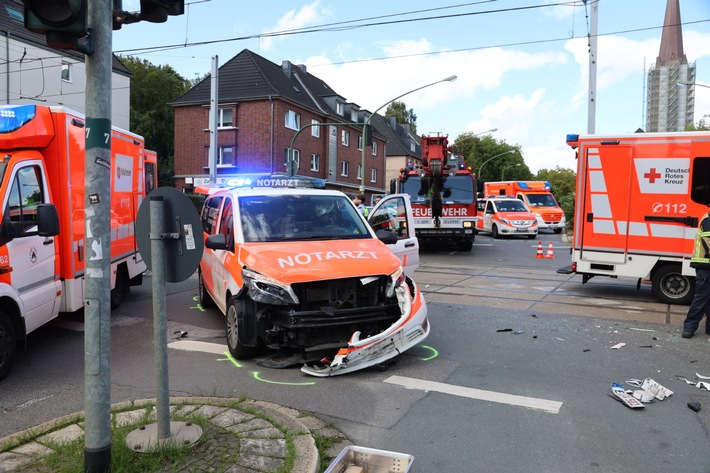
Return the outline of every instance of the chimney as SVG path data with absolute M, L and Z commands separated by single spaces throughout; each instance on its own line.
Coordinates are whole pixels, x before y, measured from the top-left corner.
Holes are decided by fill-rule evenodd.
M 290 61 L 286 60 L 285 59 L 282 63 L 281 67 L 283 72 L 287 77 L 292 78 L 293 65 Z

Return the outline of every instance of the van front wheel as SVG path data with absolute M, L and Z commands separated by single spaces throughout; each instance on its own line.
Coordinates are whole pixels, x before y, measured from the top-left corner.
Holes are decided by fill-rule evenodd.
M 13 363 L 16 351 L 16 335 L 13 322 L 6 313 L 0 311 L 0 381 L 7 376 Z
M 652 292 L 663 303 L 682 305 L 689 305 L 692 301 L 695 290 L 695 279 L 691 277 L 683 275 L 680 265 L 669 264 L 658 268 L 652 276 Z

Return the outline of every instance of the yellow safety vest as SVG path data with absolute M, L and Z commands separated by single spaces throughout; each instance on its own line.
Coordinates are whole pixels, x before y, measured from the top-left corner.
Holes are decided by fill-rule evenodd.
M 695 239 L 694 249 L 692 254 L 690 266 L 696 268 L 710 269 L 710 221 L 708 220 L 710 217 L 710 213 L 707 213 L 700 221 Z

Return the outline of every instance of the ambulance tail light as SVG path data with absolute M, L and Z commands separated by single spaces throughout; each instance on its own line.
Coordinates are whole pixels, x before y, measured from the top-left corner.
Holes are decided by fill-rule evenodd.
M 273 305 L 284 305 L 299 304 L 298 298 L 289 285 L 286 285 L 272 278 L 246 268 L 242 269 L 242 276 L 250 297 L 256 302 L 260 302 Z
M 405 281 L 405 275 L 401 265 L 397 270 L 390 275 L 391 281 L 387 288 L 386 293 L 386 297 L 393 297 L 396 289 L 402 285 Z
M 576 273 L 577 271 L 577 262 L 573 262 L 572 265 L 572 271 Z

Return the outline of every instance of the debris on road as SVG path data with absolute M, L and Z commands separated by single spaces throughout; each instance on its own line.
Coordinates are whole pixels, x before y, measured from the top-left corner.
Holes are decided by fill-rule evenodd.
M 644 408 L 645 406 L 643 403 L 625 391 L 624 386 L 612 381 L 611 388 L 614 397 L 628 407 L 633 409 Z
M 622 342 L 611 347 L 611 349 L 619 349 L 625 346 L 626 344 Z
M 654 380 L 650 378 L 646 378 L 642 384 L 641 389 L 651 392 L 655 398 L 661 401 L 673 394 L 673 391 L 666 388 Z
M 688 408 L 689 408 L 695 412 L 699 412 L 701 408 L 701 404 L 697 402 L 689 402 L 690 403 L 687 403 Z

